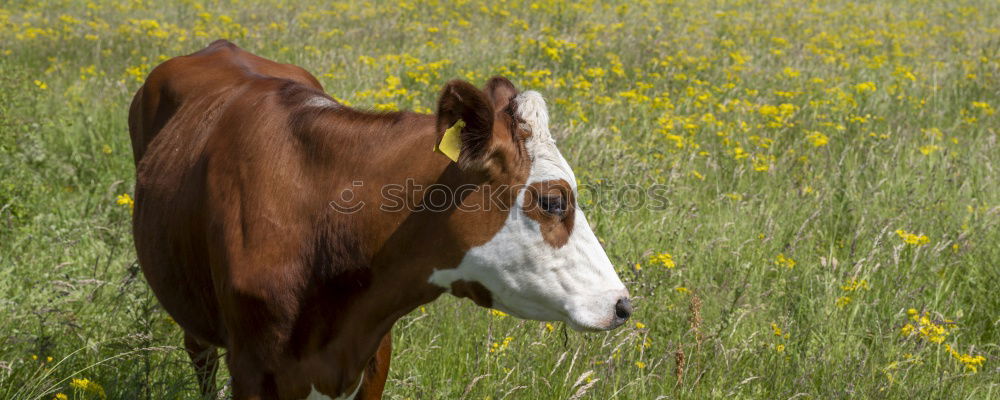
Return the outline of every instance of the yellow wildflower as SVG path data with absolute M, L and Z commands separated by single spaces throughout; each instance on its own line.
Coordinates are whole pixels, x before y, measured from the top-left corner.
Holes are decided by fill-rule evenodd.
M 736 146 L 733 150 L 734 155 L 734 159 L 741 159 L 745 158 L 749 156 L 742 147 Z
M 127 193 L 122 194 L 117 196 L 116 201 L 117 205 L 127 206 L 132 213 L 134 206 L 134 201 L 132 197 Z
M 915 246 L 922 246 L 928 244 L 930 241 L 929 237 L 925 235 L 917 235 L 906 231 L 899 228 L 896 232 L 899 237 L 907 244 Z
M 981 367 L 986 359 L 983 355 L 976 356 L 972 356 L 968 353 L 962 354 L 954 349 L 949 345 L 945 343 L 945 348 L 952 356 L 954 358 L 960 362 L 969 370 L 973 373 L 978 372 L 978 368 Z
M 827 145 L 830 139 L 825 135 L 819 132 L 814 131 L 810 133 L 807 137 L 810 141 L 814 147 L 819 147 Z
M 779 253 L 774 262 L 775 265 L 782 266 L 786 267 L 788 269 L 792 269 L 796 265 L 796 261 L 789 257 L 786 257 L 783 253 Z
M 874 92 L 878 89 L 874 83 L 869 81 L 870 82 L 865 82 L 857 84 L 854 87 L 855 91 L 858 93 Z
M 106 399 L 106 394 L 104 388 L 100 385 L 86 378 L 79 379 L 75 378 L 71 381 L 70 386 L 76 389 L 80 390 L 89 394 L 94 395 L 102 399 Z
M 650 264 L 663 266 L 669 269 L 673 269 L 676 265 L 673 259 L 671 254 L 665 252 L 661 252 L 650 256 L 649 261 Z
M 905 337 L 909 337 L 913 335 L 918 335 L 918 337 L 933 343 L 942 344 L 950 333 L 948 329 L 953 329 L 956 327 L 953 321 L 949 320 L 940 321 L 932 320 L 926 311 L 922 314 L 918 314 L 915 309 L 908 309 L 909 319 L 914 323 L 908 323 L 901 328 L 900 334 Z
M 752 160 L 754 171 L 759 172 L 765 172 L 770 170 L 770 163 L 774 160 L 774 156 L 755 154 Z
M 771 116 L 776 115 L 780 112 L 779 111 L 778 107 L 771 105 L 762 105 L 758 110 L 759 113 L 764 116 Z
M 984 114 L 988 115 L 992 115 L 996 112 L 989 103 L 984 102 L 972 101 L 972 107 L 981 110 Z
M 921 146 L 917 149 L 924 155 L 929 155 L 942 149 L 942 147 L 937 145 L 927 145 Z
M 843 285 L 841 285 L 841 289 L 846 292 L 857 291 L 863 289 L 867 290 L 870 289 L 868 282 L 864 279 L 860 280 L 853 278 Z

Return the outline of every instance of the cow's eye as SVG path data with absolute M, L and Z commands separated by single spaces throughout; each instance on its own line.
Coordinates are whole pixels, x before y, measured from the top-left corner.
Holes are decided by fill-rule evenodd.
M 541 209 L 548 214 L 561 218 L 565 217 L 567 206 L 565 197 L 561 195 L 548 195 L 539 197 L 538 204 Z

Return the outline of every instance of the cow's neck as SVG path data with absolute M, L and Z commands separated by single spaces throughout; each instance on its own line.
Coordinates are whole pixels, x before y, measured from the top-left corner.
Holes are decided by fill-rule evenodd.
M 317 293 L 336 309 L 319 310 L 325 329 L 309 340 L 322 358 L 339 360 L 344 367 L 339 373 L 345 389 L 359 377 L 369 359 L 376 353 L 382 336 L 388 333 L 397 320 L 419 306 L 432 301 L 445 291 L 441 288 L 430 284 L 426 281 L 434 269 L 445 269 L 457 266 L 466 250 L 457 245 L 460 241 L 455 235 L 483 236 L 479 241 L 487 240 L 493 225 L 498 230 L 507 213 L 498 207 L 491 212 L 463 214 L 455 209 L 456 201 L 449 201 L 446 209 L 398 210 L 386 211 L 377 209 L 386 204 L 383 189 L 386 184 L 427 188 L 431 185 L 448 189 L 436 193 L 455 193 L 457 188 L 484 184 L 485 179 L 462 171 L 443 155 L 432 151 L 437 136 L 432 118 L 414 120 L 408 131 L 386 144 L 386 153 L 369 160 L 374 166 L 358 194 L 370 209 L 360 211 L 357 216 L 365 243 L 375 243 L 364 249 L 364 259 L 369 268 L 332 279 L 338 283 L 327 293 Z M 486 201 L 489 193 L 470 193 L 463 197 L 466 204 Z M 462 224 L 476 224 L 476 231 L 462 232 Z M 343 281 L 358 282 L 357 286 L 345 289 Z M 506 202 L 513 202 L 513 197 L 507 193 L 500 197 Z

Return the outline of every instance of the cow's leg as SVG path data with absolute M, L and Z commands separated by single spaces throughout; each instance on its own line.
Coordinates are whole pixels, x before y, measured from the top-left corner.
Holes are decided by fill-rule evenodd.
M 261 368 L 262 364 L 257 357 L 248 352 L 239 350 L 238 344 L 227 348 L 227 364 L 232 378 L 233 400 L 270 400 L 279 398 L 274 376 Z
M 185 331 L 184 343 L 190 358 L 194 366 L 201 393 L 202 398 L 207 399 L 215 399 L 215 379 L 218 368 L 219 356 L 215 346 L 202 342 L 190 334 Z
M 391 330 L 383 337 L 379 347 L 375 355 L 371 360 L 365 372 L 359 393 L 354 399 L 361 400 L 381 400 L 388 373 L 391 357 Z

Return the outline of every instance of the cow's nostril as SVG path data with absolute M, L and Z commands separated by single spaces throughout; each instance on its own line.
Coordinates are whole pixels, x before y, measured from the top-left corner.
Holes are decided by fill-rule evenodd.
M 633 311 L 629 298 L 622 298 L 617 301 L 615 308 L 615 314 L 618 320 L 622 322 L 629 319 Z

